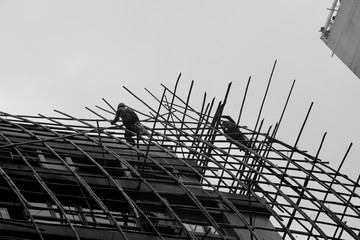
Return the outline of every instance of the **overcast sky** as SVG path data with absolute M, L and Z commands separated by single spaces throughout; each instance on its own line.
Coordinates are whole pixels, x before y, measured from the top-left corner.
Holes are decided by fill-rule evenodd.
M 228 82 L 234 82 L 225 112 L 236 119 L 248 77 L 252 76 L 247 102 L 244 111 L 242 125 L 253 127 L 274 61 L 278 60 L 272 83 L 263 114 L 266 126 L 273 125 L 279 118 L 293 80 L 297 79 L 294 90 L 277 137 L 290 144 L 294 143 L 310 104 L 314 105 L 298 147 L 315 155 L 324 132 L 329 132 L 320 157 L 331 164 L 332 168 L 337 168 L 350 143 L 355 143 L 342 170 L 356 180 L 358 173 L 360 150 L 360 115 L 359 110 L 360 94 L 360 80 L 336 57 L 331 57 L 331 51 L 320 39 L 319 29 L 325 22 L 332 0 L 289 1 L 285 0 L 239 1 L 184 0 L 178 1 L 161 0 L 97 1 L 88 0 L 78 1 L 36 1 L 0 0 L 0 77 L 1 81 L 0 110 L 14 114 L 36 115 L 40 113 L 52 116 L 57 115 L 52 109 L 60 110 L 79 117 L 88 118 L 95 117 L 84 108 L 103 105 L 102 97 L 115 105 L 121 101 L 140 110 L 146 109 L 121 87 L 125 86 L 145 99 L 150 97 L 142 88 L 146 88 L 159 95 L 162 91 L 161 83 L 173 89 L 178 73 L 182 73 L 180 87 L 186 97 L 191 80 L 195 80 L 191 105 L 200 106 L 204 90 L 210 96 L 222 101 Z

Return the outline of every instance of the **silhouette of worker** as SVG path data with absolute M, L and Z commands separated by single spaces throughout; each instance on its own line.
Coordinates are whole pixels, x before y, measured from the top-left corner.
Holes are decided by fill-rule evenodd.
M 138 135 L 144 134 L 148 134 L 147 130 L 144 127 L 140 122 L 140 121 L 137 115 L 132 109 L 128 107 L 123 103 L 119 103 L 116 114 L 115 118 L 111 122 L 112 126 L 113 125 L 121 118 L 123 125 L 126 127 L 125 132 L 125 140 L 131 144 L 134 145 L 135 143 L 134 139 L 132 137 L 133 133 L 137 134 Z
M 244 145 L 248 147 L 250 147 L 250 143 L 248 139 L 239 129 L 239 127 L 235 122 L 230 116 L 229 116 L 224 115 L 220 117 L 228 120 L 223 120 L 220 122 L 224 133 L 228 136 L 234 140 L 239 142 Z M 244 148 L 240 148 L 240 150 L 246 151 L 246 149 Z

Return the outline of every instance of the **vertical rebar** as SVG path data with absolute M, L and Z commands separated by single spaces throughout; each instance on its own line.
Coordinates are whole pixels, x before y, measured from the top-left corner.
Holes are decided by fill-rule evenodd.
M 275 60 L 268 82 L 266 89 L 261 105 L 258 115 L 254 129 L 256 131 L 258 123 L 260 119 L 263 108 L 268 92 L 270 85 L 273 75 L 274 71 L 276 66 L 277 60 Z
M 239 114 L 238 116 L 237 125 L 239 125 L 241 118 L 243 110 L 243 109 L 247 95 L 249 86 L 251 80 L 251 76 L 249 76 L 245 90 L 243 98 L 241 105 Z

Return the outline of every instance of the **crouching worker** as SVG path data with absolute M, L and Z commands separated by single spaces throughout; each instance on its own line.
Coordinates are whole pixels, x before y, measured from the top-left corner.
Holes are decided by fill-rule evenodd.
M 148 135 L 148 132 L 140 122 L 140 121 L 137 115 L 131 108 L 127 107 L 124 103 L 120 103 L 118 106 L 115 118 L 111 122 L 112 125 L 117 124 L 115 123 L 119 121 L 119 118 L 121 118 L 122 122 L 126 129 L 125 130 L 125 140 L 129 143 L 133 145 L 135 144 L 135 142 L 132 136 L 133 134 L 134 133 L 138 135 L 144 135 L 144 134 Z

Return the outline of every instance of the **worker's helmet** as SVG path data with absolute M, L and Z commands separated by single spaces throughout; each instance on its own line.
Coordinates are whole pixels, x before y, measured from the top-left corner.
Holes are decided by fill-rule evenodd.
M 121 108 L 125 107 L 127 106 L 123 103 L 119 103 L 118 105 L 118 109 Z

